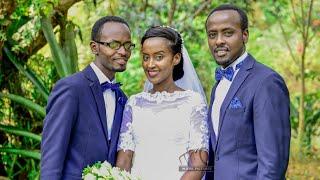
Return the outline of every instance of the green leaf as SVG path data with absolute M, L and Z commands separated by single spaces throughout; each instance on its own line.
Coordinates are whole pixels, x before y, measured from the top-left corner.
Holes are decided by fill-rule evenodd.
M 45 108 L 33 102 L 32 101 L 21 96 L 16 95 L 12 94 L 2 93 L 0 91 L 0 97 L 4 97 L 16 102 L 37 113 L 42 117 L 44 118 L 46 114 L 45 112 Z
M 12 148 L 0 148 L 0 152 L 5 153 L 10 153 L 20 155 L 27 157 L 33 158 L 39 160 L 41 156 L 39 151 L 29 150 L 20 149 Z
M 13 126 L 1 125 L 0 123 L 0 130 L 5 132 L 8 133 L 17 135 L 33 139 L 39 142 L 41 142 L 41 136 L 27 131 Z
M 68 59 L 69 68 L 71 71 L 71 73 L 74 73 L 78 71 L 78 57 L 77 48 L 75 42 L 75 36 L 74 29 L 75 27 L 73 23 L 72 22 L 68 22 L 66 26 L 65 35 L 65 41 L 63 47 L 64 47 L 63 50 L 65 55 L 68 56 L 67 61 Z
M 53 31 L 53 28 L 50 21 L 48 17 L 42 16 L 40 20 L 41 22 L 41 27 L 47 41 L 50 47 L 51 52 L 53 60 L 55 64 L 55 66 L 60 77 L 65 77 L 70 74 L 72 74 L 72 72 L 68 67 L 68 62 L 65 60 L 67 59 L 61 48 L 58 43 L 55 37 L 55 35 Z
M 16 58 L 6 46 L 5 45 L 4 50 L 6 54 L 9 58 L 10 61 L 15 65 L 18 70 L 26 76 L 38 89 L 42 95 L 48 101 L 49 91 L 43 84 L 35 74 L 28 68 L 26 67 L 25 69 L 23 66 Z
M 12 36 L 12 35 L 18 31 L 20 27 L 21 27 L 27 23 L 27 22 L 31 20 L 31 18 L 27 16 L 22 15 L 22 16 L 19 17 L 19 19 L 15 19 L 9 27 L 8 27 L 7 31 L 7 35 L 10 39 Z

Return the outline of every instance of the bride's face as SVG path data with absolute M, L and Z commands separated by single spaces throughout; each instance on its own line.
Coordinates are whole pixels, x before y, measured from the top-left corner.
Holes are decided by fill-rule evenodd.
M 180 60 L 180 58 L 178 54 L 174 55 L 170 47 L 170 41 L 164 38 L 160 37 L 154 37 L 146 39 L 142 45 L 141 54 L 142 52 L 142 65 L 145 73 L 149 81 L 154 85 L 159 85 L 173 82 L 172 73 L 173 75 L 173 70 L 174 66 L 178 64 Z

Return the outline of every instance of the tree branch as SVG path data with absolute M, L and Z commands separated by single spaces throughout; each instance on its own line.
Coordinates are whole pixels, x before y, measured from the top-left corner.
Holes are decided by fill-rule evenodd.
M 293 0 L 290 0 L 290 4 L 293 12 L 293 17 L 294 15 L 293 21 L 292 19 L 293 22 L 296 26 L 299 32 L 302 33 L 303 32 L 302 28 L 303 29 L 303 27 L 301 27 L 299 23 L 298 22 L 298 16 L 296 12 Z
M 313 4 L 313 0 L 311 0 L 308 11 L 308 14 L 307 19 L 308 17 L 306 28 L 306 34 L 304 40 L 305 42 L 304 43 L 306 49 L 310 41 L 308 40 L 310 40 L 309 37 L 309 30 L 311 25 L 312 13 Z
M 142 0 L 142 2 L 140 2 L 144 5 L 142 7 L 141 5 L 140 12 L 146 12 L 146 10 L 148 7 L 148 0 Z
M 176 8 L 177 2 L 177 0 L 172 0 L 171 9 L 170 9 L 168 17 L 168 21 L 167 25 L 170 26 L 172 25 L 172 22 Z
M 197 16 L 203 11 L 207 8 L 208 8 L 212 1 L 213 0 L 204 0 L 201 5 L 200 5 L 198 9 L 196 9 L 192 16 L 187 16 L 183 18 L 180 22 L 180 23 L 185 24 L 187 23 L 183 23 L 190 17 L 193 20 Z M 187 27 L 186 25 L 181 28 L 181 32 L 186 31 L 184 30 L 188 28 Z
M 209 6 L 207 5 L 210 5 L 212 1 L 213 0 L 205 0 L 199 7 L 195 12 L 193 15 L 192 17 L 191 15 L 191 19 L 193 19 L 197 16 L 204 10 Z
M 190 17 L 192 19 L 193 19 L 197 16 L 204 10 L 211 4 L 212 0 L 204 0 L 200 6 L 199 5 L 198 9 L 196 9 L 192 16 L 187 16 L 183 19 L 182 20 L 181 22 L 183 22 Z
M 302 32 L 302 37 L 303 39 L 307 38 L 305 37 L 306 33 L 306 25 L 304 19 L 304 14 L 305 16 L 303 5 L 303 0 L 300 0 L 300 4 L 301 14 L 301 18 Z
M 69 8 L 81 0 L 62 0 L 58 3 L 57 7 L 54 8 L 54 11 L 51 20 L 53 28 L 57 26 L 58 24 L 59 18 L 61 15 L 62 14 L 66 14 Z M 47 44 L 47 42 L 42 31 L 41 30 L 38 34 L 38 36 L 34 38 L 33 42 L 32 42 L 30 47 L 27 48 L 27 53 L 25 54 L 23 59 L 24 59 L 26 62 L 28 58 L 34 54 L 39 50 L 45 45 Z
M 298 67 L 300 67 L 299 64 L 298 60 L 296 58 L 293 53 L 291 46 L 290 47 L 288 36 L 287 38 L 286 33 L 283 26 L 281 21 L 279 17 L 278 20 L 282 34 L 284 38 L 285 42 L 286 45 L 289 51 L 290 55 L 294 62 Z
M 57 11 L 63 12 L 67 12 L 71 6 L 72 6 L 76 3 L 82 1 L 80 0 L 60 0 L 57 7 L 54 9 Z

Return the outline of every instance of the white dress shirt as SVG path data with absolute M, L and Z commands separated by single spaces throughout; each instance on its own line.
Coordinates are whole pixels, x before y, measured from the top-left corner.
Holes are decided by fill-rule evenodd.
M 111 138 L 111 132 L 114 118 L 115 110 L 115 98 L 116 100 L 115 93 L 110 89 L 108 89 L 103 92 L 103 94 L 106 112 L 106 116 L 108 132 L 108 140 L 112 139 Z M 103 72 L 92 62 L 90 65 L 97 76 L 100 84 L 104 83 L 105 82 L 113 83 L 115 82 L 115 78 L 111 81 L 109 80 L 107 76 L 105 76 Z
M 230 81 L 224 77 L 223 76 L 216 88 L 215 92 L 215 96 L 214 101 L 212 107 L 212 111 L 211 116 L 213 127 L 216 137 L 217 138 L 218 137 L 219 125 L 220 112 L 221 106 L 228 92 L 231 85 L 237 74 L 239 70 L 238 68 L 236 71 L 236 65 L 242 61 L 248 56 L 247 52 L 246 52 L 243 54 L 235 61 L 227 67 L 221 69 L 225 69 L 231 66 L 232 66 L 235 71 L 233 76 L 232 81 Z

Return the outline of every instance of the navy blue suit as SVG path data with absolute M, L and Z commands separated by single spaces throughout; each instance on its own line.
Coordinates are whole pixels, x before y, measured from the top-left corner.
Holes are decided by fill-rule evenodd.
M 106 160 L 113 165 L 115 165 L 118 139 L 124 105 L 127 99 L 125 95 L 122 91 L 116 92 L 116 107 L 110 141 L 108 141 L 108 137 L 105 105 L 102 90 L 99 81 L 92 68 L 89 66 L 82 71 L 58 81 L 52 91 L 47 104 L 47 114 L 44 123 L 44 127 L 42 136 L 41 153 L 41 179 L 50 180 L 66 179 L 70 180 L 75 179 L 81 179 L 81 175 L 83 168 L 96 162 Z
M 206 179 L 224 180 L 247 179 L 253 179 L 257 180 L 268 179 L 284 179 L 289 160 L 290 138 L 291 134 L 289 113 L 290 115 L 290 103 L 288 90 L 283 79 L 276 72 L 265 66 L 259 63 L 249 54 L 245 59 L 228 92 L 222 104 L 220 111 L 218 138 L 215 136 L 211 119 L 212 105 L 215 97 L 215 91 L 217 84 L 212 88 L 211 100 L 208 114 L 210 138 L 209 161 L 209 166 L 214 166 L 214 171 L 207 172 Z M 235 98 L 238 104 L 235 108 L 231 107 L 232 103 Z

